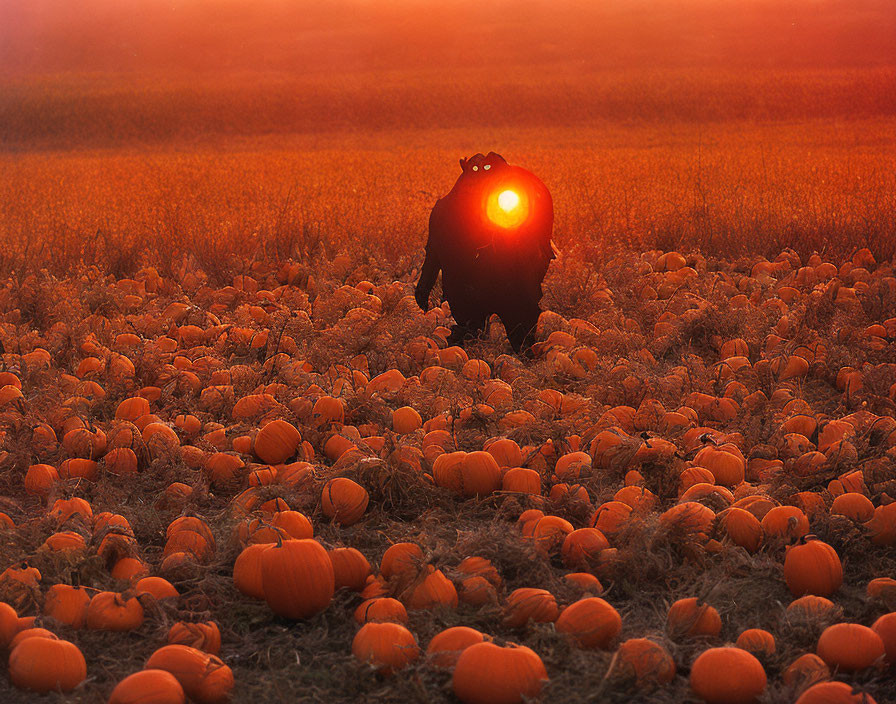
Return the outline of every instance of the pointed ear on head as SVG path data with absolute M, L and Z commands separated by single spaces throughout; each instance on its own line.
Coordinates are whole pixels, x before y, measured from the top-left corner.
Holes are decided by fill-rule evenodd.
M 466 172 L 466 170 L 468 159 L 464 158 L 460 158 L 460 164 L 462 171 L 462 172 Z
M 502 162 L 506 163 L 506 160 L 500 155 L 494 152 L 490 152 L 487 156 L 488 159 L 493 161 L 495 160 L 499 160 Z

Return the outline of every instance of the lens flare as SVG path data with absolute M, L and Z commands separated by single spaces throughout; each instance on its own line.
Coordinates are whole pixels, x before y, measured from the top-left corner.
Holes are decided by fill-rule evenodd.
M 496 189 L 489 194 L 486 203 L 486 215 L 491 222 L 503 228 L 517 228 L 525 222 L 529 214 L 529 203 L 524 193 L 517 188 L 510 188 L 504 187 Z
M 518 194 L 511 190 L 505 190 L 498 195 L 498 203 L 500 208 L 506 212 L 510 212 L 519 205 L 520 200 Z

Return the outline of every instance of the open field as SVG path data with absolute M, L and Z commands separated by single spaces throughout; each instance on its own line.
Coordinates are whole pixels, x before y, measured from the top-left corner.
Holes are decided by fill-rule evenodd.
M 0 702 L 101 702 L 169 642 L 187 644 L 194 678 L 177 665 L 172 704 L 233 702 L 494 702 L 500 685 L 554 704 L 735 702 L 727 687 L 742 675 L 745 704 L 807 704 L 802 693 L 823 680 L 844 683 L 856 704 L 896 702 L 896 11 L 890 0 L 513 0 L 336 0 L 327 3 L 223 0 L 0 1 Z M 456 181 L 459 158 L 493 150 L 540 176 L 553 194 L 557 256 L 548 272 L 532 358 L 512 356 L 500 320 L 464 349 L 449 346 L 450 306 L 435 295 L 424 313 L 413 299 L 432 204 Z M 445 628 L 472 627 L 496 643 L 527 646 L 533 677 L 480 661 L 478 645 L 447 666 L 426 649 Z M 34 625 L 76 645 L 87 666 L 62 691 L 40 696 L 23 689 L 28 651 L 39 675 L 55 646 Z M 390 675 L 358 650 L 363 620 L 403 623 L 381 639 L 378 657 L 409 660 Z M 700 665 L 703 652 L 724 647 L 742 663 Z M 843 650 L 844 628 L 858 640 Z
M 191 254 L 222 284 L 256 261 L 311 258 L 326 261 L 343 251 L 359 261 L 388 261 L 384 276 L 402 276 L 420 265 L 429 209 L 456 179 L 458 156 L 493 149 L 540 175 L 553 193 L 556 210 L 555 239 L 562 250 L 599 267 L 603 253 L 619 246 L 696 248 L 729 257 L 756 254 L 772 257 L 787 245 L 805 256 L 815 251 L 841 257 L 864 245 L 886 260 L 896 251 L 896 119 L 882 118 L 762 123 L 739 121 L 629 125 L 606 123 L 592 127 L 443 129 L 242 138 L 215 145 L 206 143 L 61 151 L 39 151 L 0 155 L 0 223 L 7 245 L 0 255 L 0 266 L 7 273 L 43 268 L 63 274 L 89 263 L 125 276 L 148 264 L 169 272 Z

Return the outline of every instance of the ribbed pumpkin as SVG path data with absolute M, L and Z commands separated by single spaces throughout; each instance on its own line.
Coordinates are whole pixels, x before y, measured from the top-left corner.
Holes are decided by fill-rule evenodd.
M 506 470 L 502 479 L 502 491 L 520 493 L 539 495 L 541 494 L 541 476 L 534 470 L 520 467 L 517 467 Z
M 694 539 L 701 542 L 706 541 L 716 515 L 713 510 L 697 502 L 684 502 L 673 506 L 659 516 L 660 525 L 677 537 Z
M 134 586 L 134 591 L 137 596 L 147 594 L 157 599 L 175 598 L 179 597 L 179 593 L 175 587 L 167 580 L 163 578 L 150 576 L 140 579 Z
M 239 554 L 234 563 L 233 574 L 234 585 L 242 594 L 258 599 L 264 599 L 264 593 L 261 566 L 262 555 L 267 549 L 271 548 L 273 544 L 254 544 L 248 546 Z
M 865 523 L 873 518 L 875 509 L 870 499 L 864 495 L 856 492 L 847 492 L 836 496 L 831 506 L 830 513 L 845 516 L 857 522 Z
M 345 587 L 359 592 L 364 588 L 367 578 L 371 573 L 371 568 L 367 559 L 361 552 L 354 548 L 341 547 L 332 549 L 328 553 L 334 570 L 335 588 L 339 589 Z
M 465 575 L 484 577 L 497 590 L 501 589 L 503 585 L 503 581 L 497 569 L 488 559 L 477 556 L 470 556 L 461 561 L 456 568 L 457 571 Z
M 87 672 L 85 659 L 79 648 L 72 643 L 64 640 L 44 638 L 28 638 L 17 645 L 10 653 L 8 667 L 10 681 L 18 688 L 40 693 L 58 690 L 65 692 L 70 692 L 86 679 Z
M 234 681 L 231 669 L 215 656 L 185 645 L 174 644 L 164 646 L 155 651 L 146 662 L 145 669 L 160 669 L 168 672 L 176 678 L 189 698 L 201 704 L 222 704 L 229 700 Z
M 694 457 L 694 464 L 709 469 L 713 474 L 716 483 L 725 486 L 735 486 L 744 480 L 745 472 L 745 460 L 739 449 L 732 444 L 724 444 L 717 447 L 709 445 L 702 448 Z
M 286 618 L 299 619 L 306 618 L 322 611 L 328 607 L 335 591 L 335 579 L 332 564 L 325 549 L 315 539 L 285 540 L 261 552 L 261 574 L 264 599 L 275 613 Z
M 609 501 L 598 507 L 592 516 L 590 522 L 590 526 L 598 529 L 606 536 L 611 539 L 624 528 L 628 522 L 633 511 L 632 507 L 620 501 Z
M 761 524 L 763 532 L 767 538 L 778 538 L 794 540 L 802 537 L 808 534 L 810 529 L 809 522 L 803 511 L 794 506 L 777 506 L 770 509 L 762 519 Z
M 858 689 L 854 689 L 851 685 L 841 682 L 822 682 L 812 686 L 803 692 L 794 704 L 877 704 L 875 699 Z
M 488 638 L 478 630 L 463 626 L 447 628 L 434 636 L 428 646 L 426 652 L 435 668 L 452 669 L 455 665 L 461 653 L 467 648 L 477 643 L 484 642 Z
M 718 636 L 721 630 L 722 623 L 718 612 L 714 607 L 698 601 L 696 597 L 679 599 L 671 605 L 667 617 L 667 631 L 672 638 L 679 638 L 685 636 Z
M 502 478 L 501 470 L 495 459 L 490 453 L 482 451 L 476 451 L 465 454 L 460 463 L 461 485 L 461 492 L 465 497 L 486 496 L 501 488 Z
M 587 569 L 597 564 L 599 560 L 601 551 L 610 547 L 609 540 L 596 528 L 582 528 L 567 534 L 561 548 L 561 555 L 565 565 L 570 568 L 578 568 Z
M 265 424 L 259 431 L 255 440 L 254 450 L 257 456 L 265 463 L 271 465 L 282 464 L 295 454 L 302 442 L 301 434 L 293 425 L 286 421 L 278 419 Z
M 561 549 L 567 536 L 575 530 L 569 521 L 558 516 L 548 515 L 538 519 L 534 522 L 530 535 L 538 551 L 545 555 L 557 552 Z
M 747 629 L 738 636 L 736 643 L 737 647 L 741 648 L 759 657 L 772 656 L 776 651 L 776 644 L 774 636 L 768 631 L 761 629 Z
M 887 659 L 892 666 L 896 664 L 896 612 L 891 612 L 880 617 L 875 621 L 871 628 L 881 639 L 884 645 Z
M 134 673 L 126 677 L 117 684 L 110 696 L 107 704 L 183 704 L 185 700 L 185 694 L 182 686 L 174 675 L 166 671 L 157 669 L 146 669 Z
M 504 610 L 504 623 L 506 627 L 515 628 L 525 625 L 530 619 L 537 622 L 552 622 L 556 621 L 560 613 L 554 596 L 547 590 L 535 588 L 519 588 L 508 595 Z
M 19 618 L 17 613 L 13 607 L 4 602 L 0 602 L 0 648 L 6 648 L 19 629 Z
M 457 607 L 458 602 L 458 596 L 455 586 L 440 570 L 436 570 L 431 566 L 427 566 L 422 572 L 400 595 L 407 608 L 412 610 L 429 609 L 441 606 Z
M 144 612 L 142 605 L 135 597 L 125 598 L 120 594 L 106 591 L 97 593 L 89 602 L 86 621 L 88 627 L 92 629 L 115 631 L 127 631 L 137 629 L 143 624 Z
M 373 621 L 378 622 L 390 622 L 406 624 L 408 620 L 408 615 L 404 605 L 396 599 L 387 597 L 377 597 L 363 601 L 354 611 L 354 618 L 357 623 L 362 624 Z
M 321 505 L 324 515 L 343 525 L 352 525 L 358 522 L 365 512 L 369 502 L 368 492 L 361 486 L 352 480 L 344 477 L 338 477 L 327 482 L 323 489 L 321 497 Z
M 85 588 L 60 584 L 56 584 L 49 588 L 45 597 L 42 611 L 43 615 L 52 618 L 61 623 L 74 628 L 81 628 L 86 624 L 88 606 L 91 599 L 89 592 Z M 2 638 L 0 638 L 0 645 L 2 645 Z
M 732 542 L 752 553 L 758 549 L 762 541 L 762 531 L 760 521 L 750 512 L 741 508 L 731 507 L 719 514 L 722 527 Z
M 803 543 L 789 547 L 785 556 L 784 575 L 788 587 L 794 596 L 809 594 L 827 597 L 837 591 L 842 583 L 843 577 L 842 565 L 836 551 L 828 544 L 816 539 L 807 539 Z
M 422 419 L 419 413 L 413 408 L 409 406 L 405 406 L 394 410 L 392 413 L 392 427 L 394 432 L 400 435 L 406 435 L 414 432 L 422 426 Z
M 656 683 L 663 684 L 671 682 L 675 678 L 676 668 L 674 660 L 663 646 L 646 638 L 634 638 L 625 641 L 619 647 L 616 655 L 618 668 L 622 675 L 634 679 L 640 684 Z
M 692 665 L 690 676 L 690 685 L 695 694 L 708 704 L 750 704 L 755 703 L 767 687 L 767 676 L 760 662 L 751 654 L 739 648 L 724 647 L 709 649 L 700 654 Z
M 887 504 L 881 505 L 875 508 L 874 516 L 866 523 L 864 524 L 870 535 L 872 544 L 879 546 L 891 546 L 896 545 L 896 501 Z
M 574 585 L 584 593 L 599 594 L 603 592 L 603 586 L 597 577 L 589 573 L 581 572 L 566 574 L 563 579 L 568 583 Z
M 621 632 L 622 622 L 619 613 L 606 601 L 598 597 L 588 597 L 580 600 L 566 607 L 560 614 L 555 624 L 556 631 L 569 634 L 580 647 L 588 649 L 598 648 L 607 650 Z
M 885 653 L 884 643 L 878 634 L 870 628 L 855 623 L 839 623 L 828 627 L 822 633 L 817 644 L 817 653 L 829 667 L 848 672 L 863 670 L 875 664 Z
M 814 621 L 831 617 L 839 608 L 827 598 L 810 594 L 808 594 L 792 601 L 787 607 L 785 612 L 788 619 L 793 620 Z
M 406 542 L 392 544 L 384 553 L 380 565 L 380 574 L 387 579 L 400 575 L 414 573 L 422 563 L 424 557 L 422 549 L 417 544 Z
M 174 624 L 169 631 L 167 637 L 168 644 L 177 644 L 189 646 L 216 656 L 219 652 L 221 643 L 221 636 L 220 631 L 216 623 L 212 621 L 192 623 L 180 621 Z
M 355 636 L 352 643 L 352 654 L 361 661 L 371 665 L 383 674 L 388 675 L 414 661 L 420 656 L 420 649 L 413 634 L 405 627 L 396 623 L 387 623 L 369 622 L 364 625 Z
M 830 671 L 825 662 L 814 653 L 805 653 L 791 663 L 783 673 L 782 678 L 786 686 L 800 686 L 804 687 L 830 678 Z
M 452 688 L 455 695 L 463 704 L 522 704 L 523 698 L 536 699 L 540 693 L 543 685 L 548 679 L 547 672 L 539 656 L 529 648 L 512 644 L 502 647 L 489 642 L 481 642 L 465 648 L 457 660 L 452 679 Z

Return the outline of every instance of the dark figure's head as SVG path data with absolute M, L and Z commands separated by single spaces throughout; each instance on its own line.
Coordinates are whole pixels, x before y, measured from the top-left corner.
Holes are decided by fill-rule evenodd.
M 492 175 L 503 167 L 507 166 L 506 160 L 501 156 L 493 152 L 489 152 L 488 155 L 478 153 L 467 159 L 465 158 L 460 159 L 460 164 L 463 174 L 469 176 L 483 176 Z
M 416 290 L 417 303 L 426 311 L 430 293 L 441 269 L 443 296 L 447 299 L 456 322 L 449 339 L 450 344 L 459 344 L 483 331 L 491 314 L 497 314 L 503 323 L 513 348 L 518 352 L 530 348 L 540 309 L 538 304 L 542 296 L 541 284 L 553 255 L 551 240 L 553 217 L 552 198 L 543 183 L 531 172 L 509 164 L 498 154 L 491 152 L 459 160 L 463 171 L 451 191 L 437 202 L 431 213 L 425 261 Z

